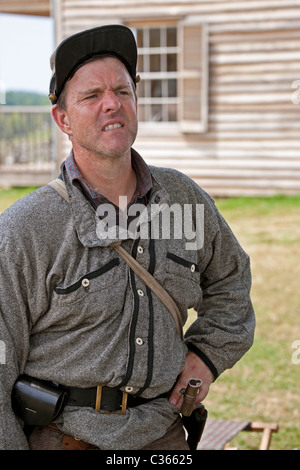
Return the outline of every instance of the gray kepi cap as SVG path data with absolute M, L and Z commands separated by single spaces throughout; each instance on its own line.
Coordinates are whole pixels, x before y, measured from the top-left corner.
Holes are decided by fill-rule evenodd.
M 136 75 L 137 57 L 137 48 L 135 39 L 133 33 L 129 28 L 122 25 L 106 25 L 80 32 L 69 37 L 62 41 L 58 46 L 55 52 L 55 56 L 54 73 L 50 81 L 49 98 L 53 104 L 55 104 L 64 87 L 67 80 L 71 78 L 81 65 L 93 56 L 106 54 L 116 56 L 126 67 L 135 86 L 139 79 Z

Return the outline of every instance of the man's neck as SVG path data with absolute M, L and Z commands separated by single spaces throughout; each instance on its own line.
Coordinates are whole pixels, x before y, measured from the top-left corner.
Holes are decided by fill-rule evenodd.
M 83 156 L 80 153 L 74 152 L 74 158 L 81 173 L 87 182 L 95 191 L 104 196 L 113 203 L 118 206 L 119 206 L 120 197 L 126 197 L 128 203 L 129 203 L 136 189 L 136 175 L 132 167 L 131 160 L 131 150 L 127 154 L 120 157 L 113 157 L 101 158 L 90 156 L 89 157 Z M 122 210 L 126 209 L 126 207 L 120 207 Z

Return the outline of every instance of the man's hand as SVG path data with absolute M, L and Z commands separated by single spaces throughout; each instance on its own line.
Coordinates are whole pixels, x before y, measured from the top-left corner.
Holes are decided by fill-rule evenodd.
M 213 375 L 210 370 L 198 356 L 190 350 L 187 354 L 184 368 L 181 373 L 179 379 L 174 387 L 169 400 L 172 403 L 180 410 L 182 406 L 183 400 L 183 394 L 179 391 L 186 388 L 189 380 L 192 378 L 197 379 L 201 379 L 202 385 L 200 391 L 197 395 L 196 399 L 196 403 L 202 402 L 207 395 L 211 384 L 214 380 Z

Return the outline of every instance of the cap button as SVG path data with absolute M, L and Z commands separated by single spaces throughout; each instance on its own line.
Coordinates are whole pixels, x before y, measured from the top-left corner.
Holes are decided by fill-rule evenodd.
M 51 102 L 52 101 L 53 102 L 54 100 L 55 102 L 57 98 L 55 93 L 50 93 L 48 96 Z

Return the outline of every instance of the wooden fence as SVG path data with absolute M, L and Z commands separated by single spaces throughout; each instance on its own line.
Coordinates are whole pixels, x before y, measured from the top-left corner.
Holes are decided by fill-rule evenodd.
M 0 106 L 0 186 L 16 186 L 37 185 L 44 184 L 49 181 L 55 169 L 54 138 L 53 125 L 50 110 L 48 106 Z

